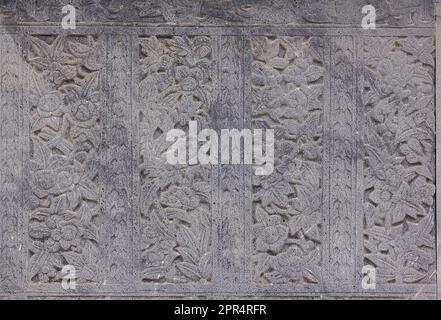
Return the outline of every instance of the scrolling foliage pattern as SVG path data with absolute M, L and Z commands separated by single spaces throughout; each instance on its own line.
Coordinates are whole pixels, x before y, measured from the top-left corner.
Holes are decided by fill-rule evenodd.
M 211 237 L 212 232 L 211 209 L 211 168 L 207 166 L 168 165 L 165 156 L 165 152 L 171 144 L 165 138 L 168 131 L 174 128 L 187 131 L 189 120 L 197 120 L 202 127 L 207 125 L 208 115 L 212 101 L 213 84 L 212 47 L 210 38 L 203 36 L 187 37 L 152 37 L 140 38 L 140 65 L 139 102 L 141 107 L 139 114 L 140 138 L 140 167 L 141 199 L 140 204 L 141 230 L 142 281 L 147 282 L 167 282 L 178 283 L 211 281 L 212 250 Z
M 21 190 L 22 170 L 20 143 L 21 95 L 20 56 L 21 46 L 16 45 L 19 37 L 12 35 L 0 35 L 0 120 L 1 124 L 0 133 L 0 165 L 2 169 L 0 177 L 0 289 L 7 291 L 13 291 L 19 288 L 22 276 L 23 263 L 20 251 L 22 238 L 20 235 L 22 194 Z
M 266 283 L 294 283 L 298 284 L 318 283 L 320 279 L 322 232 L 322 216 L 321 212 L 322 198 L 322 116 L 323 76 L 324 72 L 321 39 L 310 37 L 280 37 L 274 39 L 267 37 L 257 37 L 252 40 L 252 66 L 253 126 L 275 130 L 275 171 L 269 176 L 255 176 L 253 180 L 254 258 L 254 281 Z

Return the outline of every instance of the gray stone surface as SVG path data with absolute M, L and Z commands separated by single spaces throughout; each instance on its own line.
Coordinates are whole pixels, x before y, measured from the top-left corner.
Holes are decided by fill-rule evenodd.
M 435 181 L 436 146 L 435 141 L 435 92 L 441 92 L 435 80 L 435 56 L 441 52 L 439 15 L 431 0 L 332 0 L 246 0 L 218 1 L 204 0 L 128 1 L 0 0 L 0 298 L 115 298 L 186 297 L 209 298 L 253 297 L 296 298 L 437 298 L 437 276 Z M 173 128 L 185 128 L 190 119 L 197 119 L 202 128 L 270 128 L 276 130 L 275 169 L 270 176 L 255 176 L 248 165 L 170 166 L 163 159 L 166 132 Z M 61 29 L 62 7 L 67 4 L 76 6 L 78 22 L 75 30 Z M 63 290 L 61 283 L 63 265 L 75 265 L 78 279 L 76 290 Z M 377 10 L 377 29 L 362 30 L 362 6 L 372 4 Z M 376 268 L 375 289 L 362 288 L 365 266 Z

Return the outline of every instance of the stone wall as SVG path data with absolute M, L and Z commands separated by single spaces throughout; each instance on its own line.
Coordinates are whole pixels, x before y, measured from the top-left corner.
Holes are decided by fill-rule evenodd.
M 374 298 L 436 298 L 435 121 L 435 8 L 431 0 L 332 0 L 239 0 L 231 1 L 185 0 L 110 1 L 8 0 L 0 2 L 0 298 L 113 297 L 182 297 L 217 298 L 234 297 L 331 298 L 369 297 Z M 256 176 L 249 165 L 215 165 L 171 166 L 163 160 L 166 133 L 172 128 L 185 128 L 190 120 L 197 120 L 200 128 L 275 129 L 275 169 L 270 176 Z M 75 30 L 62 29 L 62 7 L 68 3 L 77 7 L 77 25 Z M 372 4 L 377 12 L 376 30 L 364 30 L 361 26 L 363 5 Z M 77 290 L 63 290 L 62 284 L 64 265 L 76 267 Z M 375 288 L 363 286 L 369 270 L 375 269 Z

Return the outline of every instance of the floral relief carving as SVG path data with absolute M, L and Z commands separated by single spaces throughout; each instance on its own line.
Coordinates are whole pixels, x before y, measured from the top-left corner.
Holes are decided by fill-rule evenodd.
M 274 0 L 270 1 L 262 0 L 221 1 L 205 0 L 72 0 L 68 3 L 77 8 L 79 22 L 112 22 L 153 23 L 206 25 L 250 24 L 281 25 L 289 23 L 314 24 L 344 24 L 359 25 L 363 15 L 361 10 L 367 3 L 376 7 L 377 23 L 389 26 L 403 26 L 426 25 L 433 20 L 432 14 L 433 8 L 431 0 L 372 0 L 368 3 L 363 0 L 336 0 L 332 1 L 310 0 Z M 0 2 L 0 17 L 19 22 L 33 22 L 60 21 L 62 17 L 62 8 L 66 3 L 60 0 L 10 0 Z
M 203 36 L 187 37 L 154 37 L 140 38 L 140 48 L 141 56 L 140 65 L 139 102 L 141 107 L 139 116 L 140 134 L 140 172 L 141 194 L 140 208 L 141 222 L 141 253 L 143 266 L 142 275 L 143 282 L 169 282 L 178 283 L 211 281 L 212 256 L 211 185 L 211 168 L 206 166 L 168 165 L 164 153 L 171 144 L 164 139 L 168 130 L 178 128 L 187 131 L 189 120 L 197 120 L 201 127 L 206 126 L 212 101 L 213 81 L 212 47 L 210 38 Z
M 435 260 L 434 209 L 435 180 L 434 171 L 434 131 L 435 125 L 434 104 L 432 38 L 369 39 L 365 44 L 364 55 L 365 59 L 363 103 L 365 115 L 364 162 L 364 262 L 377 267 L 377 279 L 382 283 L 406 284 L 423 282 L 430 283 L 434 281 Z
M 265 283 L 294 283 L 298 284 L 318 283 L 320 279 L 322 228 L 321 208 L 322 202 L 322 113 L 323 75 L 324 71 L 321 40 L 313 37 L 278 37 L 274 39 L 267 37 L 254 37 L 252 41 L 252 94 L 253 98 L 252 121 L 254 127 L 274 129 L 276 138 L 275 151 L 275 170 L 271 175 L 253 177 L 254 261 L 254 273 L 255 281 Z
M 436 59 L 436 24 L 440 0 L 13 0 L 0 0 L 0 223 L 0 299 L 93 298 L 128 299 L 192 297 L 209 298 L 273 297 L 354 299 L 359 298 L 438 298 L 441 278 L 437 277 L 439 240 L 436 200 Z M 174 129 L 183 130 L 186 143 L 185 164 L 171 164 L 167 151 L 179 149 Z M 271 174 L 259 176 L 260 152 L 265 153 L 270 133 L 274 134 L 274 157 L 266 156 Z M 206 129 L 211 144 L 197 140 L 198 159 L 194 159 L 193 121 L 197 122 L 197 134 Z M 66 289 L 65 282 L 68 264 L 75 266 L 76 288 Z M 218 154 L 216 165 L 198 165 L 202 153 Z M 374 6 L 376 30 L 364 30 L 362 24 L 374 25 L 366 6 Z M 230 130 L 230 164 L 226 164 L 226 130 Z M 264 128 L 262 146 L 252 133 Z M 242 133 L 244 144 L 233 143 Z M 247 147 L 251 131 L 251 150 Z
M 108 106 L 106 114 L 106 171 L 106 211 L 108 215 L 105 240 L 107 247 L 106 255 L 108 260 L 106 282 L 110 284 L 116 284 L 124 288 L 129 282 L 132 268 L 131 239 L 131 207 L 130 194 L 132 193 L 131 186 L 131 140 L 129 128 L 129 121 L 131 113 L 130 81 L 131 77 L 131 53 L 129 37 L 118 35 L 109 38 L 109 60 L 108 83 L 110 88 Z
M 30 117 L 30 143 L 29 181 L 31 193 L 27 202 L 30 210 L 28 231 L 30 239 L 28 275 L 33 283 L 47 283 L 59 281 L 61 268 L 68 263 L 77 267 L 78 278 L 86 282 L 97 282 L 100 251 L 98 244 L 99 229 L 97 219 L 101 211 L 100 201 L 101 193 L 98 180 L 101 106 L 100 98 L 100 65 L 91 62 L 91 55 L 85 53 L 94 50 L 96 55 L 100 55 L 100 41 L 93 37 L 39 37 L 35 36 L 30 38 L 31 44 L 29 62 L 32 67 L 30 75 L 30 100 L 31 104 Z

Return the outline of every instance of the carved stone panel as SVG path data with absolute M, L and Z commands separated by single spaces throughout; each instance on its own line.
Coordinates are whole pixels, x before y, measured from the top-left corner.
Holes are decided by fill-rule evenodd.
M 386 37 L 382 39 L 365 38 L 363 44 L 363 75 L 361 124 L 363 129 L 362 144 L 359 151 L 363 152 L 363 165 L 360 169 L 363 176 L 362 192 L 363 232 L 360 236 L 363 240 L 363 264 L 376 266 L 378 284 L 382 286 L 400 287 L 429 285 L 435 283 L 436 265 L 435 242 L 435 173 L 434 169 L 435 157 L 434 141 L 435 136 L 434 93 L 434 62 L 432 37 Z
M 255 127 L 275 130 L 276 141 L 274 147 L 276 156 L 273 174 L 265 176 L 256 176 L 252 177 L 253 251 L 253 282 L 263 284 L 289 284 L 293 287 L 302 286 L 314 286 L 322 283 L 323 251 L 323 157 L 324 83 L 323 38 L 307 36 L 269 38 L 260 36 L 251 38 L 251 50 L 252 58 L 251 75 L 252 125 Z
M 189 129 L 189 121 L 199 121 L 200 127 L 208 127 L 215 97 L 214 78 L 214 59 L 213 40 L 208 36 L 186 36 L 142 36 L 136 39 L 139 56 L 136 62 L 137 74 L 135 81 L 138 92 L 138 110 L 135 118 L 138 129 L 138 149 L 135 154 L 138 159 L 137 178 L 139 191 L 137 219 L 139 232 L 137 256 L 140 275 L 138 281 L 144 284 L 206 284 L 213 281 L 213 245 L 212 170 L 210 166 L 192 165 L 168 165 L 163 154 L 171 144 L 166 138 L 167 132 L 175 128 Z
M 63 0 L 0 1 L 0 298 L 110 297 L 223 298 L 237 297 L 342 298 L 435 298 L 441 282 L 436 277 L 439 240 L 437 210 L 436 139 L 436 61 L 441 61 L 439 41 L 441 8 L 431 0 L 237 1 L 186 0 L 70 1 L 76 13 L 73 29 L 64 26 Z M 274 148 L 274 161 L 268 174 L 256 174 L 257 133 L 274 133 L 274 144 L 267 134 L 261 156 Z M 375 29 L 363 29 L 364 5 L 376 8 Z M 238 153 L 239 162 L 223 160 L 225 145 Z M 254 144 L 252 162 L 247 164 L 247 133 Z M 225 129 L 238 135 L 239 143 L 234 147 L 234 136 L 221 141 Z M 184 156 L 172 163 L 169 157 L 180 153 L 183 144 Z
M 365 5 L 370 4 L 376 7 L 378 23 L 387 26 L 429 26 L 433 21 L 432 11 L 433 7 L 432 0 L 389 0 L 385 1 L 341 0 L 328 1 L 316 0 L 274 0 L 269 2 L 264 0 L 219 1 L 205 0 L 114 0 L 94 1 L 72 0 L 68 3 L 77 8 L 79 21 L 85 23 L 94 23 L 99 24 L 104 22 L 121 23 L 142 23 L 154 25 L 166 24 L 179 25 L 188 24 L 206 26 L 256 25 L 254 24 L 283 26 L 289 24 L 318 25 L 349 25 L 358 26 L 363 16 L 361 8 Z M 7 22 L 19 23 L 38 22 L 48 23 L 61 21 L 63 16 L 62 7 L 67 4 L 61 0 L 11 0 L 0 3 L 0 18 Z

